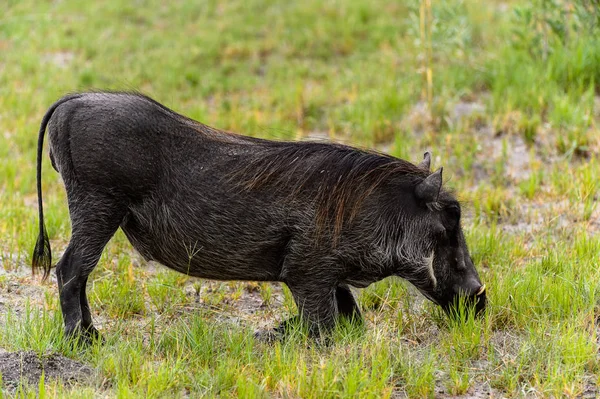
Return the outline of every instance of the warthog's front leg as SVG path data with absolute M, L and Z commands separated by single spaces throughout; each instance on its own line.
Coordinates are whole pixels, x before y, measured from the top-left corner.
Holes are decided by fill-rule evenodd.
M 358 323 L 362 324 L 363 320 L 360 310 L 348 286 L 344 285 L 339 285 L 335 291 L 335 299 L 337 307 L 337 316 L 346 318 L 353 323 Z M 281 336 L 298 324 L 301 320 L 301 316 L 297 315 L 283 321 L 279 326 L 275 328 L 275 334 Z M 267 335 L 266 340 L 274 340 L 276 336 L 272 336 L 267 333 L 265 334 L 257 334 L 258 337 L 264 338 L 263 335 Z
M 335 295 L 336 291 L 336 287 L 334 283 L 326 281 L 313 279 L 306 276 L 302 279 L 297 279 L 286 282 L 293 296 L 299 310 L 300 316 L 303 322 L 307 323 L 311 335 L 318 335 L 329 332 L 335 325 L 338 314 L 336 299 Z
M 335 295 L 336 296 L 337 308 L 340 316 L 348 319 L 353 322 L 363 323 L 362 316 L 360 310 L 350 289 L 347 285 L 341 285 L 337 287 Z

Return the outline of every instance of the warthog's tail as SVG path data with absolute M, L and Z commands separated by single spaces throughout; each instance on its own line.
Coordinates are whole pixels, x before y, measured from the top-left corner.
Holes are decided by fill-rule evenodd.
M 33 253 L 32 258 L 32 271 L 35 275 L 35 269 L 43 269 L 43 281 L 48 278 L 52 265 L 51 249 L 49 240 L 44 221 L 43 211 L 42 190 L 42 157 L 44 137 L 47 125 L 52 115 L 58 106 L 72 99 L 80 97 L 79 93 L 63 97 L 52 105 L 43 117 L 40 128 L 38 137 L 37 160 L 37 189 L 38 199 L 39 221 L 39 233 Z

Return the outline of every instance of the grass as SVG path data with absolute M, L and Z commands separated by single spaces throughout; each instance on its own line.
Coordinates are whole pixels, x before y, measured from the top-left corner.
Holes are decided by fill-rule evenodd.
M 497 396 L 575 397 L 589 391 L 598 395 L 598 326 L 600 287 L 599 142 L 600 41 L 597 9 L 583 0 L 396 2 L 377 0 L 283 2 L 241 1 L 173 2 L 149 1 L 142 4 L 113 0 L 92 3 L 5 1 L 0 6 L 0 293 L 6 304 L 0 325 L 0 347 L 10 350 L 56 351 L 97 368 L 98 376 L 89 383 L 71 386 L 52 381 L 1 394 L 22 397 L 315 397 L 429 397 L 493 392 Z M 269 345 L 254 340 L 253 330 L 274 324 L 296 310 L 288 291 L 269 284 L 200 281 L 146 265 L 133 251 L 122 233 L 118 233 L 108 246 L 87 287 L 95 319 L 107 341 L 104 345 L 72 349 L 64 341 L 56 287 L 23 274 L 36 236 L 35 151 L 39 121 L 49 105 L 66 92 L 90 89 L 138 89 L 184 114 L 219 128 L 272 139 L 295 139 L 325 135 L 337 141 L 380 149 L 416 162 L 425 150 L 432 150 L 434 167 L 443 166 L 447 183 L 463 202 L 467 238 L 474 261 L 489 289 L 490 306 L 485 318 L 454 324 L 402 282 L 388 279 L 359 292 L 359 301 L 367 321 L 365 329 L 340 325 L 330 346 L 307 341 L 299 332 L 286 342 Z M 43 178 L 46 221 L 56 257 L 66 246 L 70 226 L 63 186 L 45 158 Z

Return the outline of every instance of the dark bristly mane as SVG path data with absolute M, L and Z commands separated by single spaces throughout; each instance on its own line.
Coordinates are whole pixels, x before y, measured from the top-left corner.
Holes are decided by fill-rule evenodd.
M 350 223 L 356 215 L 363 201 L 381 184 L 393 177 L 418 182 L 427 176 L 428 172 L 406 161 L 378 152 L 353 148 L 338 144 L 307 142 L 281 142 L 256 148 L 257 155 L 233 174 L 239 178 L 245 189 L 252 190 L 267 185 L 287 193 L 290 199 L 296 198 L 299 193 L 306 189 L 310 192 L 316 208 L 316 225 L 318 230 L 331 229 L 335 241 L 340 234 L 345 223 Z

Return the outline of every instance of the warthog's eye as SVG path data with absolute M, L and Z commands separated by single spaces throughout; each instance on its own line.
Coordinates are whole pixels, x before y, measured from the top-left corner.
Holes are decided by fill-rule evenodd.
M 457 205 L 451 205 L 445 209 L 449 217 L 454 219 L 458 221 L 460 219 L 461 213 L 460 207 Z
M 447 227 L 451 230 L 454 230 L 460 221 L 461 211 L 459 206 L 454 204 L 449 206 L 445 209 L 446 216 L 445 217 L 445 223 Z

